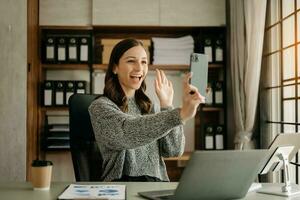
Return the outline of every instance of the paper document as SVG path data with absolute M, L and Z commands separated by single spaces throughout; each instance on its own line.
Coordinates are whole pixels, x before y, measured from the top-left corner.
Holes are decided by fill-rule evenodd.
M 95 199 L 116 200 L 125 200 L 126 198 L 126 186 L 124 185 L 92 185 L 74 184 L 70 184 L 66 190 L 57 198 L 60 199 Z
M 153 46 L 153 64 L 171 64 L 182 65 L 180 64 L 188 65 L 189 63 L 190 54 L 194 52 L 194 40 L 192 36 L 191 35 L 187 35 L 187 36 L 176 38 L 164 38 L 154 37 L 152 38 Z

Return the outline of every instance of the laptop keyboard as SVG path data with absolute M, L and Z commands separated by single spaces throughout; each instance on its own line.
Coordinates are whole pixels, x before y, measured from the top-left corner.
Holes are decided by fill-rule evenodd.
M 151 199 L 153 200 L 153 199 L 157 200 L 157 199 L 161 200 L 172 199 L 174 196 L 174 191 L 176 190 L 160 190 L 156 191 L 152 191 L 140 192 L 138 194 L 143 197 L 147 199 Z

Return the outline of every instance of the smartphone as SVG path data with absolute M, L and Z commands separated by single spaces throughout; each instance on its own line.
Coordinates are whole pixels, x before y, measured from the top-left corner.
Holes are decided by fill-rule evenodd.
M 201 95 L 206 97 L 207 84 L 208 80 L 208 56 L 204 54 L 194 53 L 192 53 L 190 57 L 190 72 L 193 72 L 193 75 L 190 81 L 190 84 L 196 87 L 198 87 L 197 88 Z M 190 92 L 193 93 L 193 91 Z

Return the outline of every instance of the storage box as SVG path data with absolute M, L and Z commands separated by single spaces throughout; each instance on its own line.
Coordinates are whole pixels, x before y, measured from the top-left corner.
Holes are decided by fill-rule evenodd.
M 114 46 L 123 39 L 102 39 L 100 40 L 102 47 L 102 64 L 107 64 L 109 63 L 110 55 Z M 142 39 L 144 40 L 140 40 L 143 44 L 147 54 L 148 58 L 149 62 L 150 60 L 150 55 L 149 48 L 151 44 L 151 43 L 150 39 Z

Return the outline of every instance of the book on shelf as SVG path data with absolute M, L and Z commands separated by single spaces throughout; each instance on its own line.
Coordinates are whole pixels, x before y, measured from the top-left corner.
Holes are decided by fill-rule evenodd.
M 48 140 L 50 139 L 47 139 L 47 144 L 46 148 L 47 150 L 62 149 L 70 149 L 70 144 L 69 140 L 65 140 L 55 139 L 51 140 L 53 139 Z
M 70 131 L 69 126 L 69 124 L 49 124 L 48 127 L 48 131 L 51 132 L 68 132 Z
M 70 139 L 69 132 L 49 132 L 47 136 L 47 140 L 68 140 Z

